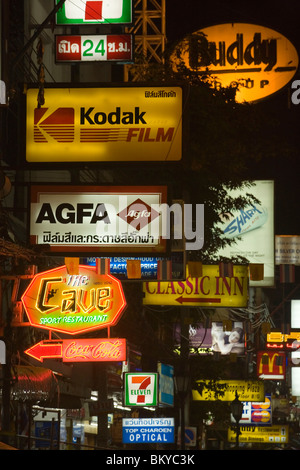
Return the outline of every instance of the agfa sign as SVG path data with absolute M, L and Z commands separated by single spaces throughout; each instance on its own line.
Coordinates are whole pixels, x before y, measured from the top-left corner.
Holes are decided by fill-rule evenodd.
M 31 325 L 42 329 L 53 330 L 69 334 L 77 334 L 93 330 L 105 328 L 116 324 L 125 308 L 126 302 L 121 282 L 109 274 L 97 274 L 96 269 L 88 266 L 79 266 L 79 275 L 69 275 L 65 265 L 36 275 L 28 286 L 21 299 Z
M 203 34 L 207 41 L 207 53 L 192 60 L 189 51 L 188 40 L 184 39 L 177 47 L 172 57 L 174 69 L 178 64 L 178 53 L 185 65 L 192 70 L 210 76 L 207 81 L 215 88 L 232 86 L 239 87 L 235 99 L 239 102 L 254 102 L 262 99 L 278 91 L 291 81 L 297 70 L 299 61 L 297 51 L 291 42 L 279 33 L 263 26 L 241 23 L 230 23 L 211 26 L 196 32 L 191 40 L 196 40 L 197 33 Z
M 30 240 L 32 244 L 49 244 L 52 252 L 98 253 L 127 252 L 137 253 L 150 252 L 166 252 L 166 241 L 163 237 L 162 230 L 164 217 L 152 206 L 158 207 L 167 201 L 167 188 L 163 186 L 112 186 L 108 187 L 78 186 L 33 186 L 31 188 L 30 231 Z

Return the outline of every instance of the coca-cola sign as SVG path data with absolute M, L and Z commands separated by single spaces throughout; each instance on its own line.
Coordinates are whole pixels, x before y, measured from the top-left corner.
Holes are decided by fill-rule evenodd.
M 64 362 L 103 362 L 122 361 L 126 360 L 126 340 L 122 338 L 99 338 L 77 339 L 65 340 L 57 340 L 42 341 L 34 345 L 25 351 L 26 354 L 41 362 L 42 362 L 46 359 L 60 359 Z

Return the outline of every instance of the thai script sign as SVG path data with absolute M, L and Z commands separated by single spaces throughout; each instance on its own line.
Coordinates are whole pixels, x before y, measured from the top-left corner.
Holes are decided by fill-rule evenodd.
M 125 406 L 157 406 L 158 402 L 158 373 L 124 373 L 124 402 Z
M 109 274 L 97 274 L 96 270 L 87 266 L 79 266 L 79 275 L 69 275 L 66 266 L 62 266 L 38 274 L 34 277 L 21 298 L 25 310 L 31 325 L 39 328 L 58 331 L 63 333 L 74 334 L 108 327 L 116 324 L 126 306 L 126 302 L 121 282 Z
M 122 418 L 122 435 L 123 443 L 174 443 L 174 418 Z
M 162 237 L 163 217 L 153 206 L 159 208 L 161 204 L 166 203 L 167 193 L 166 187 L 157 186 L 141 187 L 137 186 L 131 187 L 54 186 L 31 186 L 30 228 L 30 240 L 32 244 L 49 244 L 52 252 L 73 252 L 77 253 L 110 252 L 144 253 L 165 252 L 166 248 L 166 239 Z
M 56 24 L 60 25 L 85 24 L 127 24 L 132 22 L 132 0 L 66 0 L 56 14 Z M 58 4 L 60 0 L 56 0 L 56 4 Z
M 191 277 L 187 271 L 187 277 L 185 281 L 153 282 L 144 282 L 143 287 L 144 296 L 143 301 L 143 305 L 172 305 L 185 306 L 228 307 L 243 307 L 247 306 L 248 298 L 248 266 L 233 266 L 233 278 L 221 277 L 219 273 L 219 266 L 215 265 L 206 265 L 202 267 L 203 273 L 202 277 Z
M 207 41 L 207 53 L 194 58 L 189 54 L 188 39 L 183 40 L 177 47 L 172 57 L 175 69 L 178 65 L 178 56 L 186 66 L 196 72 L 210 77 L 208 81 L 212 87 L 216 88 L 232 86 L 237 89 L 236 98 L 237 102 L 254 102 L 262 99 L 278 91 L 291 81 L 297 70 L 299 61 L 297 51 L 290 41 L 279 33 L 263 26 L 240 23 L 231 23 L 207 27 L 195 33 L 191 37 L 189 46 L 193 47 L 193 40 L 197 42 L 197 35 L 204 35 Z
M 37 107 L 37 89 L 27 89 L 26 122 L 26 163 L 100 162 L 105 161 L 111 162 L 124 161 L 174 161 L 182 159 L 182 88 L 178 87 L 159 86 L 147 87 L 112 86 L 104 88 L 45 88 L 45 107 Z
M 133 59 L 133 51 L 132 36 L 128 34 L 124 34 L 120 35 L 55 35 L 56 53 L 56 62 L 81 62 L 106 61 L 131 62 Z

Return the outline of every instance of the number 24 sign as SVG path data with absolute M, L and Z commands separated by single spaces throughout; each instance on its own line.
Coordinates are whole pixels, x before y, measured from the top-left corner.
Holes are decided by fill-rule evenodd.
M 118 35 L 55 35 L 56 49 L 56 62 L 108 61 L 131 62 L 133 58 L 132 35 L 128 34 L 122 34 Z

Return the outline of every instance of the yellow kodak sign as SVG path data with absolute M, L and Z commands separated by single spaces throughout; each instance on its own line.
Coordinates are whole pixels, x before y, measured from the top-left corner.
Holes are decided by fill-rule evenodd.
M 143 291 L 144 295 L 143 302 L 144 305 L 168 305 L 214 307 L 246 307 L 248 300 L 248 266 L 233 266 L 233 277 L 221 277 L 219 273 L 219 265 L 207 265 L 202 267 L 202 277 L 193 277 L 189 274 L 187 268 L 187 277 L 185 281 L 151 282 L 147 282 L 143 284 Z
M 43 107 L 37 108 L 37 89 L 28 89 L 27 94 L 26 123 L 26 159 L 27 163 L 46 162 L 155 161 L 173 161 L 182 159 L 182 89 L 178 87 L 147 87 L 68 88 L 54 88 L 44 89 L 45 103 Z

